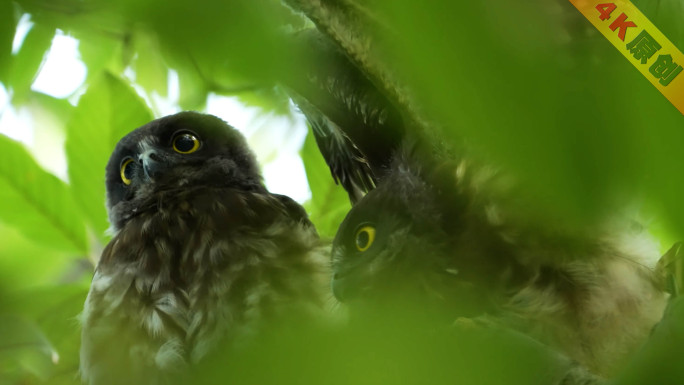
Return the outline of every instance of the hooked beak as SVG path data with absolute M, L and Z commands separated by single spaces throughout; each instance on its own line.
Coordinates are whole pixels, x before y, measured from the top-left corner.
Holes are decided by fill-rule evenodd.
M 362 292 L 368 289 L 367 285 L 369 278 L 367 273 L 363 271 L 362 266 L 355 266 L 355 267 L 336 272 L 333 276 L 331 284 L 333 294 L 340 302 L 344 302 L 355 299 Z
M 157 179 L 165 172 L 168 166 L 154 150 L 147 150 L 139 156 L 139 162 L 142 164 L 145 175 L 148 180 L 152 180 Z

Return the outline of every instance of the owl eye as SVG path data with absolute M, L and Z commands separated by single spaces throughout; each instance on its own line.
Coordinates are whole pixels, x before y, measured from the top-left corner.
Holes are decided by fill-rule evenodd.
M 375 228 L 370 225 L 365 225 L 357 230 L 355 239 L 355 243 L 357 250 L 363 252 L 370 248 L 374 241 L 375 237 Z
M 121 166 L 120 171 L 120 175 L 122 180 L 125 185 L 130 185 L 132 181 L 132 167 L 129 166 L 133 162 L 133 158 L 129 158 L 125 160 L 124 160 Z
M 176 136 L 173 140 L 173 149 L 177 152 L 183 154 L 187 154 L 195 152 L 199 147 L 200 143 L 198 138 L 194 135 L 189 133 L 181 133 Z

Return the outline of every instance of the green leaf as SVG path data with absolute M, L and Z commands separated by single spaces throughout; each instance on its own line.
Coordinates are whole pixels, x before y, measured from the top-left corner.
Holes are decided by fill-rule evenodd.
M 45 336 L 35 323 L 22 317 L 10 315 L 0 315 L 0 361 L 0 365 L 4 370 L 3 376 L 9 376 L 19 383 L 31 378 L 47 379 L 53 371 L 58 358 L 58 354 Z
M 7 73 L 11 60 L 12 45 L 15 32 L 16 23 L 13 3 L 10 1 L 0 1 L 0 81 L 5 82 L 7 81 Z
M 14 58 L 11 69 L 11 74 L 8 82 L 10 86 L 14 91 L 14 98 L 20 102 L 25 94 L 29 92 L 32 84 L 38 72 L 51 45 L 53 37 L 55 33 L 55 29 L 41 24 L 34 24 L 27 34 L 19 51 Z
M 17 229 L 0 224 L 0 256 L 0 292 L 4 286 L 16 290 L 32 286 L 57 283 L 64 280 L 71 265 L 75 261 L 73 253 L 58 250 L 53 247 L 39 244 L 23 236 Z
M 162 96 L 166 96 L 168 92 L 167 88 L 168 72 L 168 68 L 164 61 L 158 45 L 152 36 L 138 32 L 135 36 L 135 49 L 137 56 L 133 63 L 133 68 L 136 73 L 136 83 L 140 84 L 147 92 L 155 91 Z
M 18 143 L 0 134 L 0 220 L 15 228 L 32 240 L 60 249 L 85 254 L 87 248 L 83 221 L 71 196 L 67 185 L 53 175 L 40 168 L 26 150 Z
M 63 127 L 73 112 L 74 108 L 67 99 L 58 98 L 42 93 L 34 91 L 30 91 L 26 96 L 26 102 L 24 106 L 32 109 L 31 114 L 48 114 L 55 117 L 61 127 Z M 36 127 L 37 131 L 41 127 Z M 41 120 L 34 120 L 39 122 Z
M 152 120 L 151 112 L 143 101 L 128 84 L 119 78 L 105 72 L 101 77 L 94 82 L 80 100 L 67 126 L 66 152 L 69 166 L 68 171 L 73 193 L 84 214 L 98 236 L 102 237 L 107 227 L 107 217 L 104 203 L 105 195 L 105 183 L 104 179 L 105 169 L 108 159 L 117 142 L 130 131 Z
M 632 358 L 630 362 L 611 384 L 620 385 L 640 385 L 645 384 L 676 385 L 684 383 L 684 367 L 681 362 L 684 351 L 684 297 L 673 298 L 665 311 L 663 318 L 653 329 L 649 340 Z
M 79 41 L 78 49 L 80 54 L 81 59 L 87 67 L 87 76 L 86 81 L 89 83 L 93 81 L 105 70 L 109 70 L 115 73 L 123 72 L 128 63 L 122 59 L 123 44 L 121 40 L 113 38 L 107 35 L 94 34 L 80 31 L 76 31 L 72 33 Z
M 179 57 L 170 59 L 171 65 L 174 69 L 178 71 L 179 91 L 179 99 L 178 103 L 183 110 L 200 110 L 205 106 L 209 90 L 207 83 L 192 65 L 191 60 L 183 60 L 184 58 Z
M 225 93 L 225 94 L 237 96 L 241 102 L 247 106 L 253 106 L 258 107 L 266 111 L 285 116 L 290 115 L 290 100 L 286 92 L 281 87 L 259 87 L 250 92 Z
M 83 280 L 75 284 L 64 284 L 40 286 L 18 291 L 14 290 L 0 298 L 0 308 L 6 313 L 23 319 L 45 340 L 49 341 L 49 345 L 58 355 L 58 362 L 50 362 L 51 366 L 50 371 L 43 371 L 43 378 L 48 375 L 49 384 L 72 384 L 76 385 L 80 383 L 77 378 L 80 342 L 80 329 L 78 325 L 78 315 L 82 312 L 84 302 L 88 292 L 89 280 Z M 0 315 L 0 324 L 2 320 Z
M 340 224 L 346 215 L 350 208 L 350 202 L 347 194 L 341 186 L 336 185 L 330 173 L 330 170 L 321 155 L 310 129 L 300 154 L 304 164 L 308 182 L 313 197 L 307 202 L 304 205 L 308 212 L 312 221 L 321 235 L 327 237 L 334 237 Z
M 582 227 L 593 224 L 647 195 L 661 201 L 674 218 L 681 218 L 681 198 L 684 194 L 684 161 L 676 155 L 684 137 L 684 118 L 600 33 L 588 38 L 586 33 L 595 29 L 569 2 L 559 2 L 560 16 L 543 13 L 536 2 L 515 4 L 501 0 L 486 5 L 476 2 L 457 3 L 444 1 L 423 10 L 416 5 L 400 6 L 395 2 L 379 2 L 384 7 L 376 13 L 384 15 L 393 32 L 377 39 L 388 46 L 376 48 L 375 53 L 392 52 L 383 58 L 412 92 L 428 119 L 439 122 L 445 139 L 458 144 L 465 142 L 469 150 L 484 161 L 517 177 L 527 199 L 521 209 Z
M 282 39 L 284 35 L 278 28 L 281 21 L 282 6 L 278 1 L 258 2 L 241 0 L 223 1 L 201 0 L 190 7 L 182 2 L 153 0 L 144 2 L 131 0 L 124 0 L 115 3 L 125 18 L 145 27 L 155 35 L 167 62 L 179 72 L 182 96 L 181 104 L 184 108 L 193 107 L 191 103 L 197 104 L 198 99 L 190 86 L 184 89 L 184 82 L 189 83 L 197 80 L 186 76 L 193 71 L 211 90 L 215 88 L 238 88 L 249 87 L 255 84 L 272 84 L 279 72 L 294 66 L 291 53 Z

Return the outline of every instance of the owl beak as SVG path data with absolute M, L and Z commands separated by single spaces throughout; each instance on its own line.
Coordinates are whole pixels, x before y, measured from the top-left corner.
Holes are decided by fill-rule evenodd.
M 336 274 L 332 281 L 332 290 L 333 294 L 340 302 L 344 302 L 344 301 L 349 299 L 349 294 L 348 285 L 344 284 L 346 283 L 344 279 L 340 277 Z
M 148 150 L 143 153 L 139 156 L 139 160 L 142 164 L 145 176 L 148 180 L 152 180 L 157 179 L 166 171 L 167 165 L 156 152 L 152 150 Z
M 340 302 L 345 302 L 356 298 L 363 287 L 364 283 L 364 278 L 359 276 L 358 272 L 349 271 L 341 273 L 335 273 L 331 283 L 333 294 Z

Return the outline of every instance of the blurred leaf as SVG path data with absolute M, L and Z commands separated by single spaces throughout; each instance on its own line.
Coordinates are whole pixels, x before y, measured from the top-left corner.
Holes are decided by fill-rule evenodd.
M 555 16 L 543 11 L 544 0 L 512 4 L 506 1 L 454 3 L 444 0 L 427 7 L 385 2 L 377 10 L 395 30 L 391 33 L 380 30 L 378 37 L 386 45 L 377 50 L 390 52 L 383 60 L 396 64 L 399 78 L 407 83 L 427 115 L 443 126 L 446 139 L 456 143 L 463 143 L 486 162 L 515 174 L 524 186 L 527 199 L 521 210 L 559 218 L 579 226 L 585 226 L 613 213 L 619 207 L 644 197 L 645 192 L 684 196 L 683 158 L 670 156 L 678 152 L 674 147 L 684 139 L 684 117 L 607 41 L 601 35 L 587 39 L 585 31 L 592 26 L 568 1 L 559 1 L 563 11 Z M 679 213 L 682 204 L 670 207 Z
M 10 378 L 3 378 L 0 383 L 21 383 L 31 378 L 46 379 L 54 369 L 58 355 L 46 337 L 37 326 L 29 320 L 20 317 L 0 314 L 0 368 L 4 368 L 2 375 Z
M 36 310 L 34 318 L 43 332 L 48 338 L 59 355 L 59 360 L 50 379 L 50 383 L 80 384 L 77 375 L 78 371 L 81 329 L 78 320 L 78 316 L 81 312 L 87 295 L 90 279 L 75 285 L 48 286 L 27 292 L 27 298 L 40 298 L 40 302 L 35 300 L 33 305 Z
M 55 29 L 41 24 L 36 23 L 29 31 L 24 40 L 20 49 L 13 59 L 10 76 L 8 84 L 14 91 L 14 98 L 21 104 L 24 95 L 28 93 L 50 47 L 55 33 Z
M 79 330 L 77 318 L 83 307 L 88 292 L 90 277 L 82 282 L 71 284 L 46 285 L 19 290 L 13 290 L 2 294 L 0 304 L 4 312 L 20 315 L 34 321 L 52 341 L 59 342 L 66 335 L 70 335 Z
M 58 249 L 85 254 L 87 248 L 83 223 L 66 185 L 56 177 L 40 168 L 23 147 L 18 143 L 0 134 L 0 220 L 14 227 L 31 239 Z
M 168 76 L 168 68 L 164 61 L 157 43 L 149 34 L 137 33 L 134 38 L 135 50 L 137 54 L 132 66 L 136 73 L 136 82 L 142 86 L 148 93 L 155 91 L 162 96 L 166 96 L 168 92 L 167 88 Z
M 92 272 L 90 272 L 87 279 L 75 284 L 43 287 L 27 292 L 29 298 L 41 298 L 40 302 L 33 300 L 35 310 L 35 320 L 60 354 L 60 365 L 78 366 L 78 351 L 80 347 L 80 325 L 77 318 L 82 311 L 88 291 Z
M 262 333 L 257 343 L 241 346 L 239 350 L 210 357 L 201 364 L 194 382 L 203 384 L 295 384 L 358 385 L 400 384 L 489 385 L 499 384 L 516 385 L 547 385 L 565 383 L 558 380 L 568 371 L 571 362 L 536 341 L 513 331 L 494 327 L 446 328 L 432 328 L 433 324 L 414 319 L 425 310 L 410 301 L 402 304 L 401 310 L 376 321 L 354 323 L 348 327 L 336 330 L 317 328 L 311 325 L 304 325 L 300 328 L 284 328 L 274 325 L 270 334 Z M 269 370 L 263 370 L 266 362 Z
M 179 99 L 178 103 L 182 110 L 201 110 L 205 106 L 208 93 L 209 93 L 209 86 L 198 71 L 191 58 L 189 57 L 176 54 L 169 54 L 165 52 L 164 54 L 170 68 L 174 69 L 178 73 L 179 91 Z
M 290 108 L 290 100 L 287 94 L 279 87 L 260 87 L 248 92 L 242 92 L 235 94 L 239 99 L 243 103 L 247 106 L 254 106 L 279 115 L 289 115 L 291 111 Z
M 128 19 L 144 26 L 155 33 L 169 63 L 175 63 L 180 60 L 191 64 L 182 66 L 188 70 L 193 67 L 207 84 L 215 84 L 223 88 L 241 87 L 254 84 L 271 84 L 279 72 L 294 65 L 291 61 L 286 45 L 282 43 L 282 35 L 278 29 L 281 24 L 282 5 L 275 1 L 257 2 L 246 0 L 219 1 L 207 0 L 198 1 L 189 6 L 183 2 L 172 2 L 156 0 L 143 2 L 131 0 L 117 2 L 122 14 Z
M 114 36 L 89 33 L 80 31 L 76 31 L 73 36 L 79 40 L 78 48 L 81 59 L 87 67 L 87 75 L 86 82 L 90 83 L 96 79 L 105 70 L 109 70 L 115 73 L 122 73 L 128 63 L 122 61 L 122 45 L 123 47 L 122 39 L 118 39 Z
M 620 376 L 612 383 L 616 385 L 644 385 L 648 384 L 669 385 L 678 385 L 684 383 L 684 365 L 682 365 L 682 357 L 684 357 L 684 297 L 680 296 L 671 301 L 661 322 L 655 327 L 647 344 L 636 354 Z
M 111 47 L 110 56 L 120 54 L 117 47 L 112 47 L 112 42 L 119 43 L 127 38 L 125 31 L 130 27 L 130 23 L 122 18 L 116 11 L 114 2 L 103 0 L 14 0 L 24 12 L 30 14 L 33 21 L 37 24 L 59 29 L 67 35 L 78 39 L 87 41 L 96 52 L 106 55 L 106 50 Z M 92 71 L 96 76 L 102 68 L 95 66 Z M 87 55 L 82 60 L 87 61 L 94 57 Z M 102 44 L 99 49 L 95 47 L 98 43 Z M 117 72 L 124 68 L 115 67 Z M 109 60 L 109 64 L 115 63 Z
M 6 1 L 0 1 L 0 82 L 7 82 L 8 78 L 7 77 L 12 55 L 12 45 L 15 33 L 16 22 L 13 2 L 5 0 Z
M 74 260 L 73 254 L 42 245 L 24 237 L 17 229 L 6 226 L 0 226 L 0 263 L 0 292 L 4 285 L 16 290 L 31 286 L 57 283 L 62 278 L 68 267 Z
M 325 237 L 334 237 L 340 224 L 346 215 L 350 208 L 349 197 L 342 187 L 335 184 L 328 167 L 319 151 L 312 133 L 310 129 L 300 153 L 304 164 L 308 182 L 312 195 L 311 200 L 307 201 L 304 205 L 308 212 L 311 220 L 315 225 L 319 233 Z
M 69 102 L 68 100 L 54 97 L 40 92 L 30 91 L 27 95 L 26 105 L 36 108 L 37 113 L 48 113 L 57 118 L 62 125 L 68 120 L 73 112 L 74 108 Z
M 19 316 L 36 326 L 42 335 L 50 342 L 50 346 L 57 354 L 58 361 L 53 363 L 49 373 L 48 383 L 55 384 L 79 384 L 77 375 L 78 371 L 80 340 L 80 327 L 78 321 L 78 316 L 82 310 L 90 282 L 85 280 L 77 284 L 41 286 L 7 293 L 1 298 L 0 307 L 7 313 Z
M 152 115 L 144 102 L 129 85 L 120 79 L 108 73 L 104 73 L 101 77 L 94 81 L 80 100 L 71 119 L 67 125 L 67 136 L 66 145 L 69 176 L 75 198 L 86 217 L 93 227 L 98 237 L 102 238 L 107 227 L 107 217 L 104 203 L 105 193 L 104 173 L 107 161 L 117 142 L 130 131 L 152 120 Z

